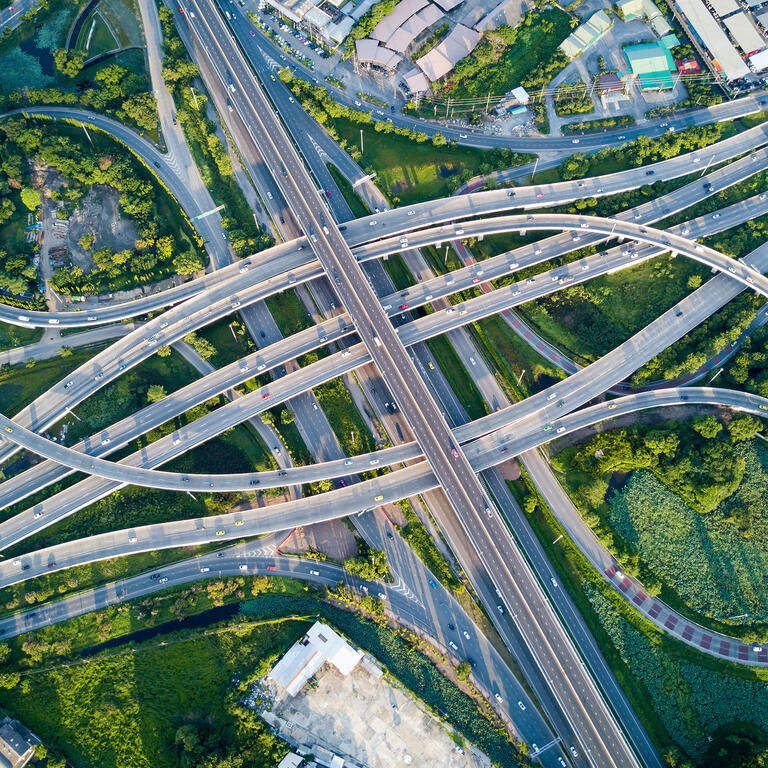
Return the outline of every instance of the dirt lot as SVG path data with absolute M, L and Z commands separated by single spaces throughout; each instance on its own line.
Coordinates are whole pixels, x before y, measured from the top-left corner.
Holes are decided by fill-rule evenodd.
M 305 554 L 310 548 L 323 553 L 332 559 L 340 561 L 350 557 L 357 556 L 358 550 L 355 536 L 342 520 L 332 520 L 296 529 L 291 535 L 280 547 L 280 551 L 286 554 Z
M 72 261 L 86 271 L 90 271 L 94 265 L 92 258 L 78 245 L 78 241 L 83 235 L 90 234 L 94 235 L 92 250 L 110 246 L 115 252 L 133 247 L 137 236 L 136 228 L 133 220 L 121 218 L 119 208 L 119 192 L 113 188 L 98 184 L 90 189 L 70 218 L 69 236 L 67 244 L 70 249 Z
M 281 731 L 292 743 L 323 747 L 345 758 L 346 764 L 377 768 L 411 765 L 420 768 L 476 768 L 489 765 L 489 761 L 466 746 L 461 753 L 443 725 L 426 712 L 420 703 L 398 687 L 394 687 L 384 678 L 376 678 L 360 665 L 348 676 L 343 677 L 326 665 L 317 675 L 318 685 L 314 689 L 307 687 L 293 699 L 278 700 L 271 713 L 282 719 Z

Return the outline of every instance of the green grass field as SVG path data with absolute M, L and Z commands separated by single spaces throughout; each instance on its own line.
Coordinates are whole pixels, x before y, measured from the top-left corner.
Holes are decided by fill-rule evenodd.
M 479 391 L 473 381 L 469 372 L 448 340 L 444 335 L 429 340 L 427 343 L 439 366 L 452 389 L 472 420 L 487 414 L 487 408 Z
M 42 337 L 43 333 L 42 329 L 16 326 L 4 323 L 0 323 L 0 350 L 6 350 L 29 345 L 38 342 Z
M 610 496 L 607 518 L 611 527 L 643 560 L 677 598 L 694 613 L 722 622 L 728 617 L 746 615 L 734 622 L 747 627 L 768 623 L 768 556 L 764 544 L 768 536 L 768 449 L 758 440 L 734 448 L 746 459 L 745 475 L 736 493 L 711 513 L 704 515 L 692 510 L 675 494 L 649 473 L 640 471 L 633 473 L 621 490 Z M 747 509 L 751 525 L 742 532 L 729 520 L 734 508 Z
M 394 205 L 403 205 L 450 195 L 449 179 L 468 168 L 474 176 L 486 158 L 483 151 L 467 147 L 434 147 L 431 142 L 417 143 L 410 138 L 389 134 L 377 133 L 372 126 L 364 126 L 362 130 L 364 150 L 360 164 L 365 168 L 372 167 L 377 173 L 377 182 Z M 337 120 L 333 122 L 341 136 L 354 146 L 360 147 L 360 126 L 344 120 Z
M 43 394 L 70 372 L 92 357 L 104 346 L 85 349 L 77 349 L 67 358 L 57 357 L 37 362 L 30 368 L 23 365 L 11 367 L 8 371 L 0 371 L 0 411 L 9 415 L 14 414 L 37 397 Z
M 274 659 L 299 637 L 310 622 L 250 623 L 219 633 L 198 631 L 175 636 L 166 644 L 148 643 L 131 652 L 96 657 L 81 665 L 30 674 L 14 689 L 4 694 L 4 704 L 49 745 L 64 753 L 70 763 L 85 768 L 177 768 L 180 763 L 175 741 L 176 732 L 186 721 L 202 719 L 215 732 L 228 728 L 228 740 L 238 743 L 243 739 L 242 724 L 238 724 L 226 706 L 234 677 L 250 676 L 261 661 Z M 274 760 L 261 759 L 254 753 L 247 764 L 257 767 L 275 765 Z M 216 754 L 220 744 L 213 742 L 208 748 L 208 754 Z M 260 724 L 258 730 L 269 736 Z

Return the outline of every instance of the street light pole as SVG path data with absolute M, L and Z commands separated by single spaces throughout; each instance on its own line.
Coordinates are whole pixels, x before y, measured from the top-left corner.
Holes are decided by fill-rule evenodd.
M 363 130 L 361 127 L 360 132 L 360 137 L 361 155 L 364 151 L 363 136 Z

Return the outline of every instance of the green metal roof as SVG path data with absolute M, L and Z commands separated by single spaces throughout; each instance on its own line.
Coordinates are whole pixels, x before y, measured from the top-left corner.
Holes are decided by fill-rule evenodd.
M 641 44 L 624 47 L 624 55 L 635 76 L 661 72 L 670 72 L 675 70 L 674 62 L 668 50 L 656 43 Z

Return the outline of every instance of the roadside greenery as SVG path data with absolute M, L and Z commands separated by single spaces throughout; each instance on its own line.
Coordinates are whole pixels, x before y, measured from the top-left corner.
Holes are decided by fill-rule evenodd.
M 164 41 L 163 78 L 173 95 L 177 110 L 175 117 L 181 126 L 202 176 L 216 203 L 226 206 L 222 216 L 222 226 L 227 232 L 233 249 L 238 256 L 244 257 L 269 247 L 274 243 L 274 238 L 254 221 L 253 213 L 235 179 L 231 161 L 226 149 L 216 134 L 216 124 L 207 118 L 208 96 L 197 87 L 199 72 L 196 65 L 189 59 L 184 45 L 176 29 L 173 12 L 165 7 L 160 7 L 159 14 Z
M 455 592 L 465 589 L 449 565 L 445 558 L 437 548 L 432 537 L 413 509 L 409 501 L 405 499 L 398 502 L 400 508 L 407 521 L 405 526 L 399 527 L 399 533 L 420 558 L 424 564 L 447 589 Z
M 47 669 L 31 658 L 35 674 L 24 674 L 18 685 L 4 693 L 4 705 L 73 764 L 90 768 L 156 767 L 161 768 L 233 768 L 274 766 L 287 751 L 286 746 L 270 733 L 265 723 L 241 703 L 252 678 L 264 673 L 310 622 L 246 622 L 209 632 L 178 632 L 163 643 L 147 643 L 120 653 L 106 653 L 78 664 Z
M 581 79 L 576 83 L 569 82 L 563 83 L 556 88 L 553 99 L 556 113 L 559 116 L 564 116 L 589 113 L 594 111 L 594 104 L 591 97 L 589 87 Z
M 285 68 L 279 72 L 280 79 L 285 82 L 310 115 L 318 121 L 343 148 L 369 172 L 377 172 L 376 183 L 395 206 L 438 197 L 451 193 L 477 174 L 523 164 L 532 160 L 533 156 L 500 149 L 485 151 L 467 147 L 448 145 L 444 136 L 438 133 L 430 139 L 426 133 L 396 126 L 388 120 L 375 120 L 371 112 L 341 105 L 330 96 L 326 88 L 295 77 Z M 363 129 L 363 152 L 360 147 L 360 133 Z
M 640 136 L 636 139 L 618 146 L 608 147 L 589 155 L 577 153 L 564 160 L 560 167 L 560 175 L 563 180 L 575 179 L 603 174 L 607 169 L 614 170 L 659 162 L 712 144 L 735 133 L 735 126 L 728 122 L 707 125 L 692 126 L 673 134 L 668 134 L 655 138 Z
M 342 378 L 337 378 L 315 387 L 314 392 L 330 424 L 344 451 L 345 455 L 352 456 L 374 451 L 377 446 L 370 429 L 360 414 Z
M 730 616 L 742 616 L 735 623 L 751 628 L 768 622 L 768 593 L 765 589 L 768 561 L 761 543 L 768 531 L 768 450 L 753 439 L 763 424 L 749 415 L 733 415 L 726 426 L 711 413 L 688 422 L 673 422 L 658 426 L 638 426 L 601 433 L 583 444 L 565 449 L 552 459 L 554 466 L 565 474 L 565 484 L 590 525 L 605 546 L 614 551 L 625 571 L 638 576 L 648 590 L 686 612 L 721 624 Z
M 387 563 L 386 553 L 382 550 L 370 548 L 365 542 L 360 541 L 358 551 L 358 556 L 348 558 L 343 561 L 343 567 L 350 574 L 366 580 L 388 582 L 393 580 Z
M 604 581 L 567 536 L 561 537 L 563 529 L 526 480 L 509 484 L 528 512 L 532 527 L 558 573 L 561 585 L 567 589 L 598 643 L 612 670 L 663 756 L 667 766 L 678 768 L 694 768 L 694 760 L 707 768 L 759 768 L 757 763 L 727 760 L 735 746 L 728 736 L 746 722 L 762 726 L 763 697 L 767 689 L 765 672 L 729 664 L 703 654 L 673 639 L 646 620 Z M 523 503 L 530 497 L 533 504 Z M 707 755 L 709 761 L 699 763 Z
M 586 133 L 594 131 L 606 130 L 612 128 L 634 125 L 636 119 L 631 115 L 619 115 L 598 119 L 565 124 L 561 128 L 562 134 Z

